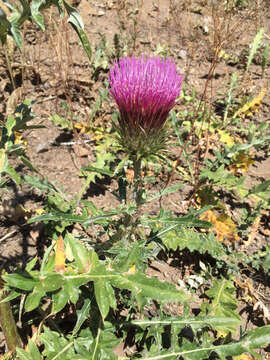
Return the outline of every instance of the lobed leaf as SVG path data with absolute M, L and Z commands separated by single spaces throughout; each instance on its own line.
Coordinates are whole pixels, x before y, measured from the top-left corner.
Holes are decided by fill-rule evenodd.
M 111 285 L 108 281 L 103 279 L 100 279 L 96 281 L 95 280 L 94 285 L 95 295 L 98 306 L 103 319 L 105 319 L 109 312 L 110 307 L 116 308 L 116 303 L 114 291 Z
M 210 222 L 198 219 L 198 218 L 192 215 L 188 215 L 181 218 L 167 218 L 155 219 L 157 218 L 149 219 L 143 219 L 143 223 L 149 224 L 157 221 L 161 223 L 168 224 L 174 224 L 177 226 L 181 225 L 183 226 L 190 227 L 194 227 L 209 228 L 213 226 Z
M 11 274 L 6 274 L 1 277 L 5 280 L 4 281 L 8 284 L 8 286 L 16 288 L 23 290 L 29 291 L 33 290 L 34 287 L 39 284 L 39 281 L 35 278 L 31 277 L 28 273 L 22 274 L 15 273 Z
M 50 273 L 40 278 L 41 283 L 44 290 L 44 291 L 49 292 L 55 291 L 61 288 L 63 284 L 64 280 L 64 278 L 59 274 L 54 273 Z
M 237 308 L 238 304 L 235 293 L 235 288 L 233 282 L 230 280 L 222 279 L 220 280 L 218 279 L 214 281 L 213 285 L 210 289 L 206 291 L 206 295 L 210 297 L 212 300 L 210 304 L 206 303 L 205 302 L 201 308 L 202 315 L 206 314 L 210 315 L 214 317 L 229 317 L 234 318 L 236 322 L 238 321 L 239 326 L 241 322 L 241 318 L 238 313 Z M 220 331 L 224 332 L 235 331 L 235 327 L 228 326 L 224 326 L 224 324 L 219 324 L 221 325 L 216 327 Z
M 16 348 L 16 354 L 20 360 L 35 360 L 32 357 L 32 355 L 24 350 L 20 348 Z
M 221 358 L 219 359 L 224 359 L 230 356 L 237 356 L 242 354 L 245 352 L 252 352 L 253 349 L 257 349 L 262 347 L 268 345 L 270 341 L 270 326 L 267 325 L 262 327 L 256 328 L 248 332 L 238 341 L 232 342 L 228 344 L 216 345 L 210 344 L 201 346 L 196 343 L 190 343 L 184 340 L 182 346 L 179 351 L 174 351 L 170 352 L 167 350 L 157 353 L 150 357 L 143 357 L 142 360 L 176 359 L 181 357 L 185 360 L 201 360 L 210 356 L 216 354 Z
M 68 21 L 70 23 L 77 33 L 80 39 L 82 45 L 89 59 L 90 60 L 91 60 L 92 52 L 91 46 L 89 42 L 88 38 L 85 32 L 84 31 L 84 25 L 80 14 L 76 9 L 72 7 L 64 0 L 63 1 L 63 3 L 66 9 L 68 14 L 70 15 Z
M 33 19 L 40 28 L 44 31 L 45 31 L 45 27 L 42 14 L 40 12 L 40 7 L 46 3 L 46 0 L 32 0 L 30 7 L 31 7 L 31 15 Z
M 57 292 L 52 294 L 52 300 L 53 304 L 52 309 L 52 314 L 55 314 L 59 312 L 65 307 L 69 300 L 70 294 L 68 290 L 67 290 L 65 286 L 64 286 L 57 291 Z
M 77 310 L 77 320 L 74 328 L 72 334 L 72 336 L 75 336 L 77 334 L 84 322 L 89 316 L 90 310 L 90 306 L 91 304 L 90 299 L 85 299 L 82 308 L 79 310 Z
M 24 307 L 26 312 L 29 312 L 35 309 L 39 306 L 41 298 L 46 295 L 45 291 L 39 286 L 37 286 L 33 289 L 32 293 L 28 294 L 26 299 Z
M 90 269 L 89 254 L 85 247 L 77 240 L 70 234 L 67 234 L 66 238 L 66 242 L 67 246 L 69 246 L 72 255 L 75 260 L 77 266 L 80 273 L 88 272 Z
M 247 73 L 249 69 L 249 67 L 260 45 L 263 38 L 264 32 L 264 28 L 260 28 L 256 35 L 255 36 L 250 50 L 248 58 L 246 68 Z
M 137 274 L 127 275 L 123 274 L 112 278 L 111 281 L 113 285 L 121 289 L 127 289 L 133 292 L 135 296 L 138 295 L 162 301 L 175 301 L 182 302 L 187 300 L 191 298 L 189 294 L 180 289 L 176 288 L 176 286 L 170 283 L 166 282 L 162 282 L 155 278 L 154 277 L 150 278 L 140 273 L 135 273 Z
M 230 317 L 204 316 L 199 316 L 195 317 L 187 316 L 189 317 L 171 318 L 169 317 L 164 319 L 142 320 L 133 320 L 131 323 L 138 326 L 145 327 L 156 325 L 164 326 L 168 325 L 175 326 L 182 328 L 188 326 L 190 326 L 194 330 L 201 329 L 206 326 L 214 329 L 218 329 L 221 327 L 227 327 L 233 328 L 240 325 L 242 322 L 234 317 Z
M 213 234 L 202 234 L 198 233 L 191 229 L 185 229 L 177 230 L 169 228 L 167 232 L 161 230 L 156 236 L 161 238 L 163 243 L 168 249 L 177 250 L 177 249 L 182 250 L 186 248 L 191 252 L 197 251 L 202 254 L 208 253 L 215 258 L 219 258 L 226 253 L 221 243 L 217 242 Z

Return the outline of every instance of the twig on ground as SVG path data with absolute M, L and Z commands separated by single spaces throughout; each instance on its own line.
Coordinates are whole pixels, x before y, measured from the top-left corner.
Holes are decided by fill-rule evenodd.
M 14 230 L 10 232 L 5 235 L 1 238 L 0 237 L 0 242 L 1 242 L 9 238 L 16 233 L 17 233 L 17 230 Z

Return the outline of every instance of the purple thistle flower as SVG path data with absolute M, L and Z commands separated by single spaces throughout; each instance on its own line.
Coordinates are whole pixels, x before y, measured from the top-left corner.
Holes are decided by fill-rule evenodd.
M 120 110 L 120 125 L 126 127 L 129 132 L 137 131 L 142 129 L 148 134 L 161 129 L 164 124 L 171 109 L 174 107 L 176 99 L 180 94 L 183 76 L 178 73 L 174 62 L 170 59 L 162 59 L 158 57 L 149 57 L 145 58 L 142 56 L 138 58 L 132 57 L 122 58 L 115 62 L 111 68 L 109 77 L 110 93 L 115 100 Z

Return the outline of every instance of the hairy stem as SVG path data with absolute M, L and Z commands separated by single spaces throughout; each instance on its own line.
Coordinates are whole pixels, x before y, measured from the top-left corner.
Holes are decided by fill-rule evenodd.
M 15 353 L 16 347 L 21 347 L 21 342 L 17 329 L 14 318 L 12 312 L 11 307 L 9 302 L 1 303 L 1 302 L 7 295 L 6 291 L 3 290 L 1 284 L 2 286 L 1 276 L 0 279 L 0 326 L 4 334 L 4 335 L 9 352 L 10 351 Z
M 4 50 L 6 61 L 7 66 L 9 73 L 10 77 L 13 90 L 15 90 L 16 87 L 11 65 L 8 52 L 8 47 L 6 43 L 4 46 Z
M 88 174 L 86 179 L 81 188 L 76 201 L 76 206 L 79 206 L 79 204 L 84 194 L 90 185 L 91 181 L 91 174 Z
M 143 188 L 142 183 L 141 164 L 141 158 L 134 157 L 133 159 L 134 175 L 134 187 L 133 192 L 137 210 L 137 212 L 142 204 L 142 200 Z

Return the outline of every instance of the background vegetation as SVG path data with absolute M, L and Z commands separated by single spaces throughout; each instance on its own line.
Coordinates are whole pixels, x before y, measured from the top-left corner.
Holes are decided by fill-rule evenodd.
M 270 328 L 269 299 L 269 208 L 270 169 L 269 154 L 269 0 L 133 1 L 84 1 L 69 3 L 57 0 L 35 1 L 0 1 L 0 37 L 2 45 L 0 61 L 1 115 L 0 179 L 1 193 L 1 266 L 0 314 L 2 359 L 40 360 L 141 358 L 146 359 L 269 359 Z M 184 75 L 184 83 L 177 106 L 171 112 L 165 128 L 170 134 L 166 153 L 142 162 L 142 203 L 134 202 L 134 164 L 119 145 L 115 128 L 117 110 L 108 92 L 108 70 L 115 60 L 123 56 L 142 54 L 173 58 Z

